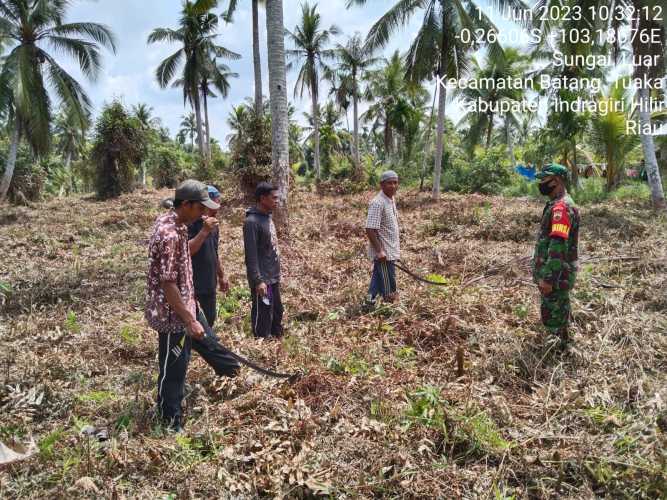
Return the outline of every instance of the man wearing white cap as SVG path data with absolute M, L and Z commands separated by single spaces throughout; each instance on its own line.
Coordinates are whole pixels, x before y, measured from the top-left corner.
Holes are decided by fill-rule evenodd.
M 395 261 L 400 260 L 400 236 L 397 211 L 394 197 L 399 185 L 398 175 L 392 169 L 382 173 L 380 180 L 381 191 L 370 201 L 366 225 L 366 232 L 369 240 L 368 255 L 373 262 L 373 269 L 371 281 L 368 293 L 368 305 L 373 306 L 378 295 L 382 295 L 383 299 L 390 302 L 396 301 L 398 297 L 395 276 Z

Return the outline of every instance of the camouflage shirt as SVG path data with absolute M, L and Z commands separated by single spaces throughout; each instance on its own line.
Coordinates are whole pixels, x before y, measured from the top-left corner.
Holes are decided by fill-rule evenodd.
M 572 287 L 577 269 L 578 249 L 578 236 L 580 221 L 579 211 L 570 197 L 567 194 L 561 198 L 548 202 L 543 213 L 532 262 L 533 278 L 536 283 L 542 280 L 552 285 L 554 290 L 568 290 Z

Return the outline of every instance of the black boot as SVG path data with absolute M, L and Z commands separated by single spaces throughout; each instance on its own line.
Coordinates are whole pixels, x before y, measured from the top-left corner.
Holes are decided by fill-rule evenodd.
M 569 332 L 567 327 L 560 329 L 557 333 L 558 336 L 560 340 L 560 346 L 559 346 L 562 351 L 566 351 L 569 348 L 571 340 L 569 334 Z

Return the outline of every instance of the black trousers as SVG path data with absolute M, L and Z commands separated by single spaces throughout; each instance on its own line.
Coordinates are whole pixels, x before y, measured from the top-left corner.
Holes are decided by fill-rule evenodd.
M 282 336 L 283 330 L 282 326 L 283 308 L 280 291 L 280 284 L 276 283 L 268 286 L 268 291 L 267 296 L 269 300 L 269 305 L 265 304 L 262 298 L 258 297 L 257 292 L 253 293 L 252 300 L 251 318 L 252 332 L 255 337 L 278 337 Z
M 205 337 L 201 340 L 195 340 L 186 334 L 184 330 L 174 333 L 159 333 L 159 361 L 158 393 L 157 400 L 158 408 L 163 419 L 173 421 L 181 418 L 181 405 L 184 395 L 185 380 L 192 349 L 199 353 L 202 357 L 215 371 L 218 376 L 225 376 L 232 377 L 236 376 L 240 368 L 239 364 L 219 342 L 217 337 L 208 324 L 204 315 L 198 310 L 197 319 L 205 329 Z
M 217 314 L 216 307 L 216 291 L 214 290 L 209 293 L 195 293 L 197 301 L 198 301 L 202 311 L 208 323 L 211 328 L 213 327 L 216 319 Z

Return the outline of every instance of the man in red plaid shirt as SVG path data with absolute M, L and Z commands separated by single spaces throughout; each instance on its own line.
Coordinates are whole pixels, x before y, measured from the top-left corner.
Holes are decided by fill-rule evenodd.
M 187 180 L 177 187 L 172 210 L 162 215 L 156 220 L 149 243 L 149 263 L 145 317 L 149 324 L 159 335 L 159 369 L 157 402 L 160 415 L 173 430 L 181 431 L 181 405 L 184 394 L 185 380 L 191 349 L 195 349 L 220 376 L 235 376 L 239 368 L 238 364 L 219 343 L 207 323 L 204 315 L 199 312 L 195 299 L 191 258 L 189 250 L 187 225 L 201 218 L 206 208 L 217 209 L 218 205 L 209 198 L 206 185 L 196 180 Z

